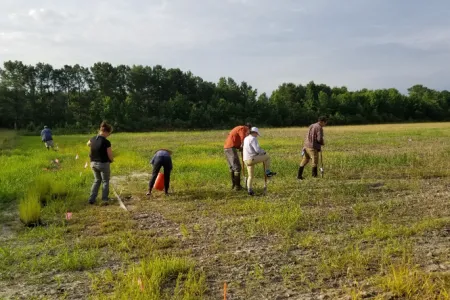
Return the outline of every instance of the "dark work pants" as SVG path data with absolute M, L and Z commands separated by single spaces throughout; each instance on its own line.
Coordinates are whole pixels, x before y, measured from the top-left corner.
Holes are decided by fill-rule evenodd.
M 149 191 L 151 191 L 152 190 L 159 172 L 162 166 L 164 169 L 164 177 L 165 193 L 168 193 L 170 182 L 170 174 L 173 166 L 172 165 L 172 161 L 170 156 L 159 156 L 155 158 L 153 165 L 152 177 L 149 183 Z

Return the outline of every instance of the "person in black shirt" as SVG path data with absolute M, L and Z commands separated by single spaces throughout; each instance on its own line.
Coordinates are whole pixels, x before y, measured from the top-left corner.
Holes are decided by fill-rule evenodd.
M 112 126 L 103 121 L 100 126 L 100 130 L 98 134 L 89 140 L 87 144 L 90 148 L 90 155 L 91 166 L 94 176 L 94 182 L 91 188 L 89 199 L 90 205 L 95 203 L 99 188 L 101 183 L 103 183 L 102 196 L 102 201 L 104 205 L 108 204 L 110 172 L 110 165 L 113 161 L 112 149 L 110 141 L 106 138 L 112 133 Z

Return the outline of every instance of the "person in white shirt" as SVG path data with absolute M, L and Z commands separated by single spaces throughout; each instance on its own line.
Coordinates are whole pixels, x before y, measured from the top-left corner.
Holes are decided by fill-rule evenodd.
M 247 167 L 248 173 L 247 185 L 248 187 L 248 194 L 253 196 L 254 194 L 252 187 L 254 172 L 254 166 L 258 163 L 264 162 L 265 166 L 265 171 L 267 178 L 277 174 L 270 170 L 270 158 L 266 152 L 260 147 L 256 136 L 261 136 L 257 127 L 252 127 L 248 136 L 244 139 L 243 148 L 243 160 Z

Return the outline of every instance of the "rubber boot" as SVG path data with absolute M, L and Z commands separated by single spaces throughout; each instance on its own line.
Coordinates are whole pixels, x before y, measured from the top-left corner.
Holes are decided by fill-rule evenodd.
M 232 187 L 231 189 L 234 189 L 236 184 L 235 175 L 234 177 L 234 172 L 230 172 L 231 175 Z
M 234 183 L 236 190 L 237 191 L 238 191 L 242 190 L 243 186 L 242 188 L 240 181 L 241 181 L 241 178 L 240 173 L 235 173 L 234 178 L 235 182 Z
M 298 172 L 297 179 L 302 180 L 304 179 L 302 176 L 304 170 L 304 166 L 300 166 L 298 170 Z
M 317 167 L 313 167 L 312 170 L 312 177 L 317 177 L 318 173 L 318 168 Z

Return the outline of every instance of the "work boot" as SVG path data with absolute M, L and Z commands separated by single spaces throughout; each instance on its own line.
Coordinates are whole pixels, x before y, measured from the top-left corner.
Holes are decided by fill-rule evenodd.
M 231 176 L 232 185 L 232 189 L 234 189 L 236 184 L 234 173 L 235 172 L 230 172 Z
M 318 168 L 317 167 L 313 167 L 312 170 L 312 177 L 317 177 L 318 173 Z
M 304 168 L 304 166 L 300 166 L 298 170 L 298 172 L 297 179 L 302 180 L 304 179 L 302 176 Z
M 243 186 L 242 188 L 240 181 L 241 181 L 241 178 L 240 173 L 235 173 L 234 178 L 235 182 L 234 183 L 236 190 L 237 191 L 238 191 L 242 190 Z

